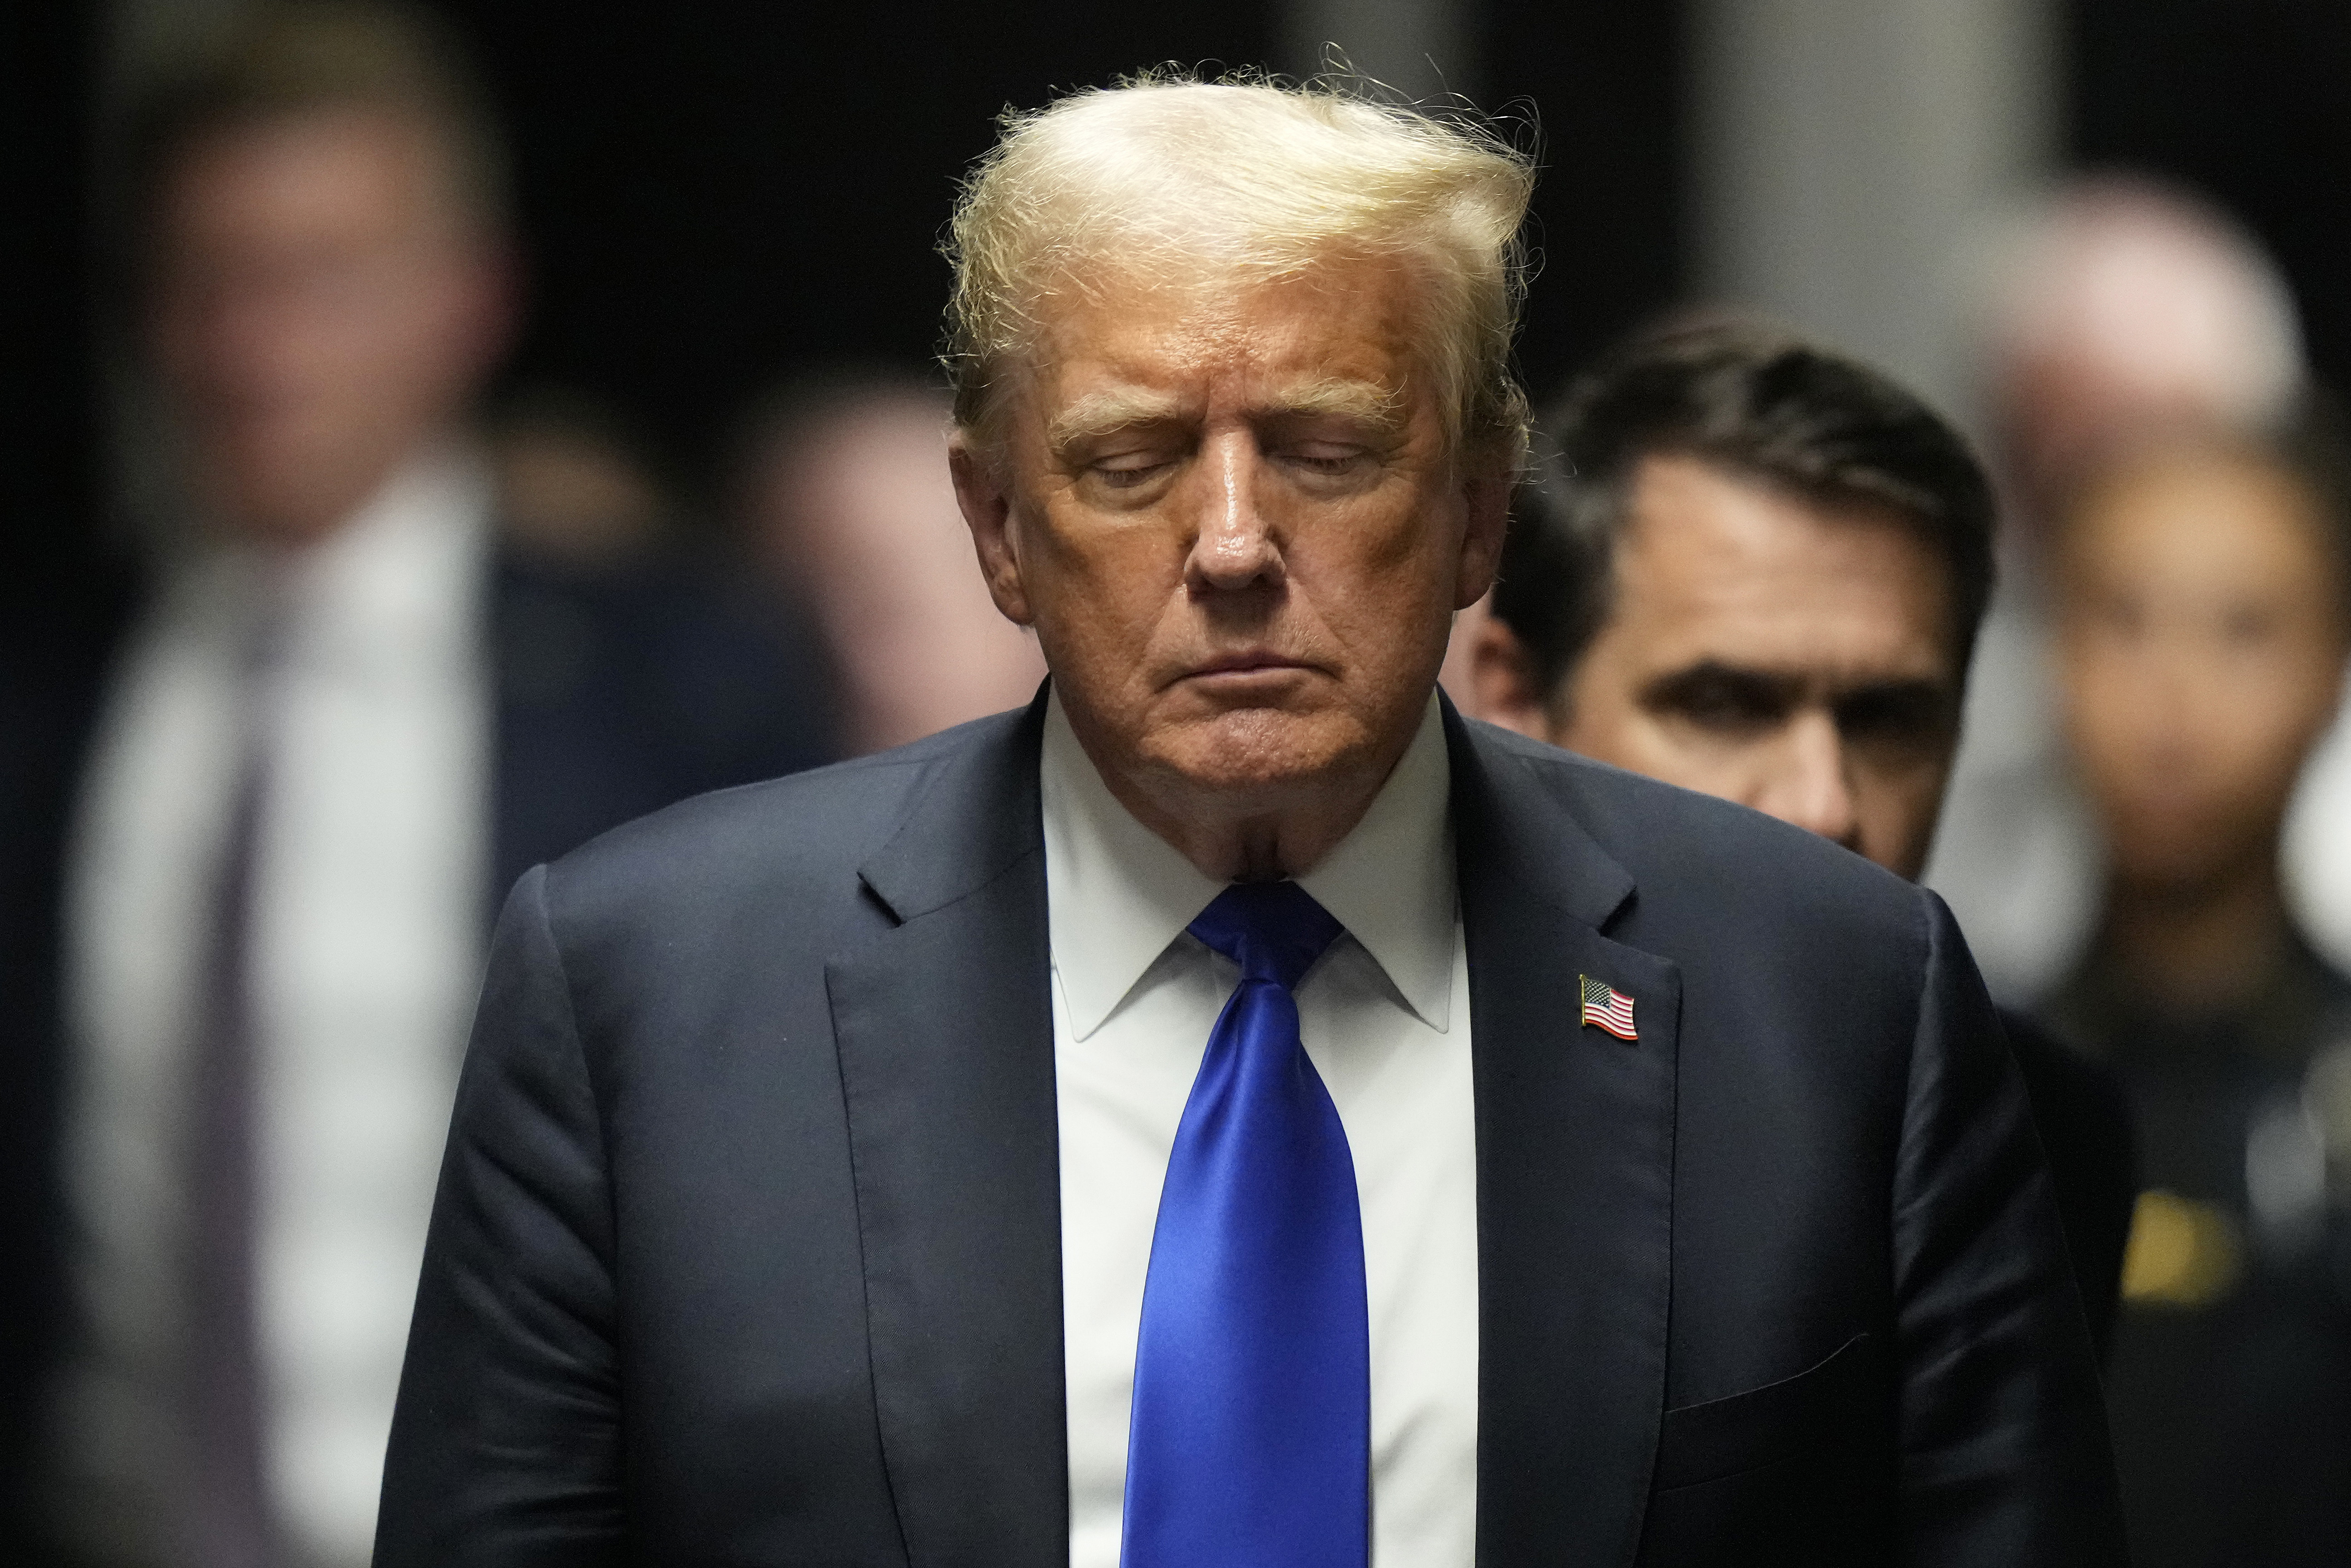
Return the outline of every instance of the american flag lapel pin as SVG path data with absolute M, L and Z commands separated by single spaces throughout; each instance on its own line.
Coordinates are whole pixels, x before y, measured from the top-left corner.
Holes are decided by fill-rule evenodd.
M 1598 1028 L 1628 1042 L 1638 1040 L 1634 1019 L 1634 998 L 1602 981 L 1580 974 L 1582 1003 L 1580 1025 Z

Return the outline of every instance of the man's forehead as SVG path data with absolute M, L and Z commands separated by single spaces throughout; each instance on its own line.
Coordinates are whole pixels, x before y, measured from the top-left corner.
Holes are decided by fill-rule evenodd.
M 1378 381 L 1391 379 L 1418 344 L 1418 280 L 1400 268 L 1375 261 L 1333 260 L 1269 277 L 1243 268 L 1206 265 L 1161 270 L 1119 269 L 1049 291 L 1037 302 L 1030 360 L 1040 380 L 1111 377 L 1129 382 L 1157 382 L 1211 373 L 1248 372 L 1288 380 L 1329 376 Z
M 1676 590 L 1775 601 L 1814 589 L 1834 599 L 1861 590 L 1895 586 L 1948 588 L 1949 565 L 1920 528 L 1889 506 L 1860 501 L 1842 505 L 1813 500 L 1767 480 L 1732 473 L 1697 458 L 1659 455 L 1640 464 L 1617 556 L 1620 567 L 1636 563 Z
M 452 153 L 414 117 L 372 107 L 333 105 L 232 121 L 196 131 L 173 155 L 163 193 L 165 216 L 176 230 L 191 235 L 239 234 L 255 224 L 446 227 L 459 222 Z
M 1614 626 L 1640 639 L 1656 664 L 1715 663 L 1785 674 L 1859 679 L 1872 672 L 1927 674 L 1944 671 L 1949 661 L 1949 621 L 1951 612 L 1948 567 L 1917 530 L 1892 515 L 1834 514 L 1762 485 L 1744 481 L 1682 458 L 1644 465 L 1630 526 L 1617 553 Z

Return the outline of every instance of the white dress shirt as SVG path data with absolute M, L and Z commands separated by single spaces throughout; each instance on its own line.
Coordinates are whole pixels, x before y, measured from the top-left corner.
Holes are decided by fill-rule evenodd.
M 1468 986 L 1447 811 L 1450 774 L 1435 696 L 1413 741 L 1361 823 L 1299 883 L 1347 930 L 1299 986 L 1302 1041 L 1336 1104 L 1353 1155 L 1363 1218 L 1370 1335 L 1373 1560 L 1381 1568 L 1468 1568 L 1475 1551 L 1479 1322 L 1475 1135 Z M 1086 758 L 1056 700 L 1049 706 L 1041 763 L 1058 1091 L 1072 1568 L 1117 1568 L 1134 1368 L 1152 1234 L 1173 1141 L 1215 1020 L 1238 980 L 1238 968 L 1184 929 L 1223 890 L 1120 806 Z
M 482 648 L 490 493 L 474 465 L 446 455 L 405 469 L 358 516 L 278 574 L 251 553 L 214 549 L 170 574 L 112 685 L 81 801 L 68 888 L 68 998 L 74 1035 L 67 1170 L 83 1335 L 62 1414 L 69 1527 L 110 1561 L 156 1561 L 172 1463 L 172 1372 L 181 1352 L 175 1303 L 184 1080 L 210 907 L 240 760 L 241 705 L 252 701 L 268 754 L 249 945 L 257 1092 L 257 1291 L 269 1479 L 284 1528 L 302 1562 L 329 1565 L 367 1563 L 391 1413 L 454 1083 L 481 969 L 490 706 Z M 266 599 L 284 615 L 281 651 L 254 691 L 245 660 Z

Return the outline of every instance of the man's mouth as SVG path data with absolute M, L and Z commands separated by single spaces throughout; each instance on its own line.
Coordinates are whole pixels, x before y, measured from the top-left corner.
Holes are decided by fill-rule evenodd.
M 1270 652 L 1256 651 L 1220 654 L 1205 661 L 1186 673 L 1187 678 L 1246 675 L 1251 674 L 1309 669 L 1309 665 L 1299 660 Z

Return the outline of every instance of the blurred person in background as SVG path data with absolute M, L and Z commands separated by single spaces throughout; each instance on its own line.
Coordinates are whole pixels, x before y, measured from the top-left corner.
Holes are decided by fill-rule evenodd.
M 136 603 L 127 605 L 63 862 L 64 1039 L 13 1016 L 0 1050 L 66 1053 L 60 1228 L 41 1214 L 47 1195 L 6 1195 L 12 1236 L 68 1236 L 72 1332 L 39 1353 L 55 1366 L 40 1505 L 69 1561 L 198 1567 L 365 1563 L 417 1260 L 493 901 L 526 867 L 680 796 L 820 761 L 830 749 L 811 670 L 705 591 L 653 570 L 600 580 L 529 560 L 500 538 L 490 468 L 467 430 L 472 398 L 505 343 L 515 308 L 501 150 L 462 63 L 442 35 L 406 13 L 350 4 L 259 9 L 219 49 L 157 94 L 137 129 L 131 190 L 136 323 L 168 417 L 182 506 Z M 38 1249 L 11 1249 L 10 1320 L 47 1322 L 59 1288 Z M 7 1520 L 0 1556 L 40 1562 L 25 1519 Z
M 1735 323 L 1696 327 L 1638 340 L 1580 382 L 1548 426 L 1549 470 L 1520 497 L 1474 668 L 1479 711 L 1498 723 L 1618 766 L 1748 805 L 1843 844 L 1907 880 L 1925 863 L 1956 747 L 1971 649 L 1991 586 L 1994 502 L 1989 483 L 1959 435 L 1915 398 L 1874 371 L 1771 330 Z M 2107 1346 L 2136 1186 L 2130 1124 L 2114 1078 L 2015 1015 L 2003 1016 L 2046 1150 L 2093 1338 Z
M 2139 1115 L 2147 1186 L 2126 1270 L 2124 1318 L 2108 1385 L 2136 1561 L 2145 1568 L 2351 1563 L 2351 1228 L 2343 1207 L 2351 1135 L 2342 1095 L 2351 1045 L 2351 979 L 2314 952 L 2289 913 L 2279 874 L 2279 836 L 2297 776 L 2336 709 L 2351 634 L 2351 537 L 2340 445 L 2315 421 L 2279 444 L 2201 436 L 2160 440 L 2111 462 L 2052 514 L 2054 625 L 2064 734 L 2105 849 L 2104 903 L 2087 956 L 2050 1000 L 2050 1018 L 2120 1071 Z
M 806 606 L 830 648 L 841 691 L 843 746 L 853 755 L 883 749 L 1030 701 L 1046 670 L 1033 634 L 999 615 L 974 568 L 973 547 L 948 478 L 949 405 L 945 392 L 909 377 L 837 376 L 789 393 L 752 422 L 740 461 L 736 504 L 746 547 L 767 578 L 788 600 Z
M 2101 174 L 2060 186 L 2014 219 L 1986 251 L 1982 386 L 2011 525 L 2003 533 L 2001 586 L 1985 626 L 1967 712 L 1966 734 L 1926 882 L 1949 900 L 1996 995 L 2026 1003 L 2059 979 L 2087 941 L 2097 899 L 2095 834 L 2067 776 L 2055 721 L 2045 605 L 2044 536 L 2053 499 L 2109 451 L 2157 431 L 2266 433 L 2288 414 L 2305 378 L 2297 309 L 2282 275 L 2256 240 L 2228 216 L 2190 194 L 2137 177 Z M 2345 778 L 2335 809 L 2351 816 L 2351 777 Z
M 2228 216 L 2189 194 L 2135 176 L 2085 176 L 2055 194 L 2012 233 L 1995 280 L 1990 360 L 1997 436 L 2022 516 L 2040 523 L 2075 479 L 2136 433 L 2150 429 L 2255 429 L 2272 426 L 2289 414 L 2304 379 L 2298 316 L 2285 280 L 2256 240 Z
M 493 475 L 500 531 L 511 555 L 558 569 L 606 573 L 643 560 L 665 545 L 678 509 L 641 445 L 614 412 L 587 393 L 554 385 L 536 385 L 503 397 L 483 423 L 482 440 Z

